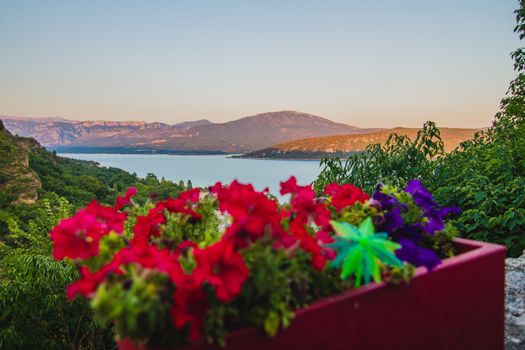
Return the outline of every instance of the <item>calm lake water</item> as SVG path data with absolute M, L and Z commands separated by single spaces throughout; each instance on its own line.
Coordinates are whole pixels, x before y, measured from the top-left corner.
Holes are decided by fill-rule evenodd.
M 149 155 L 127 154 L 79 154 L 61 153 L 60 155 L 65 157 L 96 161 L 103 166 L 120 168 L 143 177 L 148 173 L 153 173 L 159 178 L 163 177 L 171 181 L 190 180 L 194 186 L 205 186 L 212 185 L 218 181 L 228 183 L 235 179 L 244 183 L 252 183 L 258 191 L 268 186 L 271 193 L 278 195 L 280 181 L 285 181 L 292 175 L 296 176 L 300 184 L 308 184 L 315 180 L 320 171 L 319 161 L 267 160 L 245 159 L 233 159 L 223 155 Z

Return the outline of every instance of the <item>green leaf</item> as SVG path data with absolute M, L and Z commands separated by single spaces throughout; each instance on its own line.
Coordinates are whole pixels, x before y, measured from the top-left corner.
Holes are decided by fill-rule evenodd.
M 266 332 L 270 337 L 274 337 L 276 334 L 278 330 L 280 322 L 278 313 L 274 311 L 271 311 L 268 315 L 264 321 L 264 329 Z

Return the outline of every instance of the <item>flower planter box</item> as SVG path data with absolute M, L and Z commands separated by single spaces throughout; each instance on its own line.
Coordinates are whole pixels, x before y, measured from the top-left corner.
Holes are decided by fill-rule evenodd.
M 251 327 L 232 332 L 227 338 L 227 349 L 248 349 L 252 350 L 273 349 L 422 349 L 504 349 L 504 270 L 505 248 L 498 245 L 462 239 L 454 239 L 459 255 L 445 260 L 431 274 L 423 268 L 418 268 L 410 284 L 393 286 L 382 283 L 375 283 L 332 297 L 317 301 L 307 308 L 297 311 L 296 316 L 288 330 L 281 331 L 273 338 L 267 337 L 262 330 Z M 185 349 L 190 350 L 219 349 L 198 341 Z M 124 340 L 119 342 L 119 350 L 136 350 L 144 348 L 134 346 L 131 342 Z

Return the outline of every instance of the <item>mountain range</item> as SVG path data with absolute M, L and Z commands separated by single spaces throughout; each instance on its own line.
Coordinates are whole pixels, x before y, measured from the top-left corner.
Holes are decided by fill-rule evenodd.
M 135 121 L 124 122 L 110 121 L 73 121 L 60 118 L 32 118 L 0 116 L 6 127 L 11 133 L 26 137 L 32 137 L 45 147 L 65 151 L 72 149 L 79 151 L 86 149 L 118 148 L 122 150 L 167 151 L 213 151 L 231 153 L 245 153 L 292 140 L 340 134 L 359 134 L 368 133 L 378 129 L 367 129 L 331 121 L 331 120 L 310 114 L 292 111 L 281 111 L 255 115 L 224 123 L 213 123 L 205 119 L 171 125 L 157 122 L 151 123 Z
M 16 135 L 34 138 L 45 147 L 62 152 L 143 153 L 173 153 L 177 154 L 238 153 L 250 158 L 282 158 L 317 159 L 327 156 L 346 156 L 351 153 L 364 150 L 368 144 L 383 143 L 392 132 L 414 138 L 419 128 L 368 129 L 335 122 L 315 115 L 292 111 L 281 111 L 260 114 L 222 123 L 213 123 L 206 119 L 182 122 L 174 125 L 159 122 L 127 121 L 73 121 L 57 117 L 47 118 L 35 118 L 0 116 L 7 130 Z M 441 128 L 441 136 L 448 151 L 457 147 L 459 143 L 471 138 L 478 129 Z

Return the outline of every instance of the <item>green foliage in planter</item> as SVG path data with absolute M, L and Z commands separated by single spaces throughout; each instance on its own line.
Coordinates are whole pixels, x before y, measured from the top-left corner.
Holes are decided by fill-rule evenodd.
M 170 334 L 172 330 L 170 326 L 169 315 L 169 310 L 166 306 L 169 301 L 170 295 L 170 290 L 158 290 L 167 277 L 161 274 L 152 274 L 146 269 L 140 269 L 131 265 L 126 267 L 130 272 L 130 279 L 128 283 L 121 284 L 103 285 L 97 291 L 95 296 L 91 302 L 91 306 L 95 311 L 96 319 L 102 327 L 116 320 L 115 327 L 117 334 L 127 334 L 135 339 L 143 339 L 152 334 Z
M 209 341 L 225 346 L 225 338 L 228 332 L 234 329 L 252 325 L 264 330 L 269 336 L 273 336 L 281 329 L 286 329 L 294 317 L 294 310 L 299 309 L 320 298 L 336 294 L 351 287 L 352 281 L 342 281 L 339 277 L 339 271 L 317 271 L 311 267 L 309 255 L 302 252 L 294 252 L 295 258 L 290 258 L 291 253 L 284 250 L 275 250 L 272 246 L 271 241 L 260 241 L 243 250 L 242 254 L 250 271 L 250 275 L 238 297 L 230 303 L 223 303 L 216 300 L 210 307 L 203 329 L 205 338 Z
M 272 246 L 270 241 L 260 241 L 243 250 L 242 254 L 250 271 L 250 275 L 243 287 L 241 294 L 231 303 L 222 303 L 217 301 L 211 306 L 204 325 L 204 335 L 207 339 L 221 345 L 225 345 L 225 337 L 230 330 L 248 325 L 253 325 L 264 330 L 269 336 L 273 336 L 281 329 L 286 329 L 294 317 L 294 310 L 299 309 L 320 298 L 338 293 L 350 288 L 352 281 L 342 281 L 339 277 L 339 271 L 318 271 L 312 268 L 309 255 L 302 252 L 294 252 L 295 258 L 290 259 L 290 253 L 285 250 L 275 250 Z
M 225 344 L 225 337 L 228 328 L 242 327 L 247 324 L 255 325 L 265 330 L 268 334 L 273 336 L 280 327 L 286 328 L 294 316 L 292 305 L 304 305 L 306 301 L 294 296 L 293 283 L 300 288 L 307 283 L 307 272 L 302 270 L 302 266 L 296 261 L 289 259 L 283 250 L 275 251 L 270 244 L 259 242 L 244 250 L 242 254 L 250 271 L 250 275 L 243 288 L 242 292 L 232 303 L 226 304 L 217 303 L 211 310 L 210 316 L 205 325 L 204 333 L 207 338 L 223 345 Z M 303 294 L 306 298 L 306 290 Z

